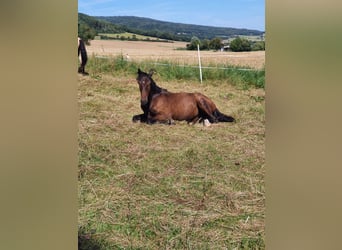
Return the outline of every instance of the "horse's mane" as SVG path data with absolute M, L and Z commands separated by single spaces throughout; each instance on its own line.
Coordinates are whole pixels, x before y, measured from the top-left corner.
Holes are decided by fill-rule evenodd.
M 151 83 L 151 88 L 152 92 L 157 93 L 161 93 L 168 92 L 168 90 L 163 88 L 159 87 L 152 78 L 153 77 L 150 77 Z

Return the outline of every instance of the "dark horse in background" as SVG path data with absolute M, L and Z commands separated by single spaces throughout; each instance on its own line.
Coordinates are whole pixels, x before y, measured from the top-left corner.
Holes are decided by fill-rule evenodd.
M 82 73 L 84 75 L 88 75 L 88 74 L 85 70 L 85 68 L 88 58 L 86 49 L 84 41 L 79 37 L 78 38 L 78 58 L 81 54 L 81 63 L 78 69 L 78 73 Z
M 133 116 L 133 121 L 136 122 L 140 120 L 142 122 L 146 122 L 150 124 L 157 123 L 173 124 L 174 120 L 183 121 L 194 124 L 198 121 L 200 122 L 208 119 L 210 123 L 225 122 L 234 122 L 235 119 L 220 112 L 212 100 L 200 93 L 187 93 L 183 92 L 177 93 L 172 93 L 159 87 L 152 78 L 153 71 L 147 74 L 138 69 L 138 73 L 137 82 L 138 82 L 141 96 L 141 107 L 144 112 L 143 114 Z

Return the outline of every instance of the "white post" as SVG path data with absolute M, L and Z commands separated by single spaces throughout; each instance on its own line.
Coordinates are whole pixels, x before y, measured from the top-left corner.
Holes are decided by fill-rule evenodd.
M 202 71 L 201 66 L 200 53 L 199 44 L 197 44 L 198 52 L 199 67 L 200 73 L 200 81 L 202 84 Z

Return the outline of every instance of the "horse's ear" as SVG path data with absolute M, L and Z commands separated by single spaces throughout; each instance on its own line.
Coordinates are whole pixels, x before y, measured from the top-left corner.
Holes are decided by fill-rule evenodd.
M 150 69 L 149 74 L 148 73 L 149 77 L 153 77 L 152 76 L 155 72 L 155 70 L 154 69 Z
M 138 68 L 138 72 L 136 73 L 140 74 L 142 71 L 141 72 L 140 68 Z

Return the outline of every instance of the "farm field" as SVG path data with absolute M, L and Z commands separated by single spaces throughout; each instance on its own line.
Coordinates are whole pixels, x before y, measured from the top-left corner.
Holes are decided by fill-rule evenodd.
M 126 32 L 123 33 L 115 34 L 100 33 L 97 35 L 102 36 L 100 35 L 106 36 L 112 38 L 118 38 L 122 37 L 129 38 L 133 38 L 134 35 L 137 39 L 146 39 L 155 40 L 159 39 L 155 37 L 151 37 L 137 34 Z
M 127 41 L 111 40 L 92 40 L 87 48 L 89 55 L 100 56 L 117 56 L 121 54 L 125 56 L 128 55 L 130 60 L 139 61 L 145 60 L 162 61 L 164 60 L 171 61 L 178 64 L 183 64 L 198 65 L 198 58 L 197 51 L 191 51 L 185 50 L 187 42 L 175 42 L 171 43 L 161 42 Z M 258 69 L 262 69 L 265 64 L 265 51 L 241 52 L 201 51 L 201 61 L 203 66 L 225 64 L 230 64 L 235 66 L 248 67 Z
M 139 88 L 136 82 L 136 70 L 128 61 L 125 67 L 117 71 L 98 71 L 107 67 L 99 65 L 107 62 L 90 57 L 87 69 L 89 76 L 79 75 L 78 87 L 79 119 L 79 160 L 78 173 L 79 203 L 79 249 L 99 249 L 103 250 L 120 249 L 265 249 L 265 89 L 251 87 L 244 89 L 236 87 L 227 79 L 199 81 L 191 79 L 166 79 L 158 70 L 153 77 L 158 85 L 173 92 L 200 92 L 211 98 L 222 112 L 237 119 L 235 123 L 219 123 L 206 127 L 201 124 L 189 125 L 185 122 L 176 122 L 176 125 L 150 125 L 132 122 L 132 116 L 141 113 Z M 190 59 L 196 52 L 175 50 L 180 44 L 174 43 L 111 41 L 91 41 L 91 46 L 87 47 L 89 55 L 115 56 L 128 53 L 131 61 L 138 61 L 133 66 L 145 67 L 144 61 L 152 59 L 161 60 L 173 55 L 172 59 L 180 63 L 192 63 Z M 233 53 L 232 55 L 244 55 L 237 64 L 246 66 L 248 54 Z M 208 52 L 208 61 L 215 59 L 209 55 L 216 55 L 222 52 Z M 262 64 L 264 60 L 261 55 L 258 64 Z M 250 55 L 250 61 L 258 60 Z M 189 55 L 182 59 L 182 54 Z M 141 70 L 148 71 L 149 67 Z

